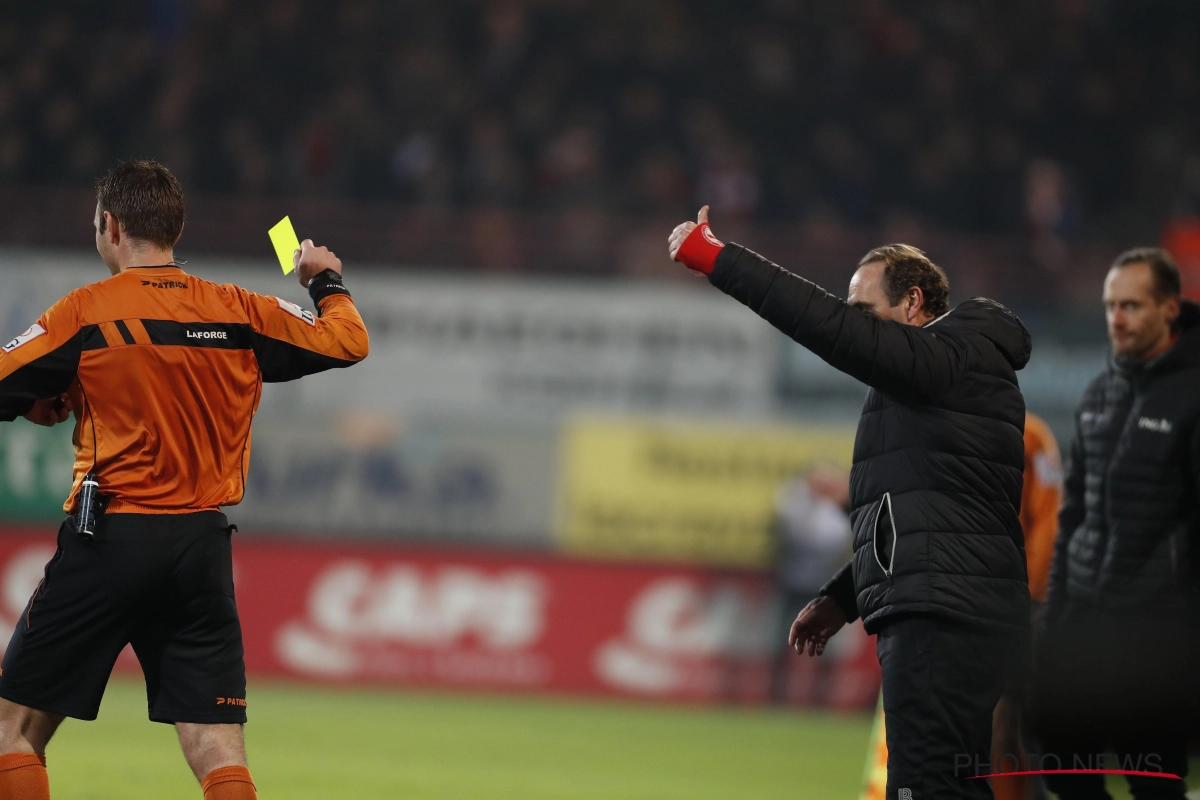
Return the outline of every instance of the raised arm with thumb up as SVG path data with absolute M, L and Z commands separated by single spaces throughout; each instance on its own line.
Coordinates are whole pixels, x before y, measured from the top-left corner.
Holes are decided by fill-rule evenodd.
M 706 275 L 712 273 L 717 257 L 725 245 L 712 232 L 708 222 L 709 206 L 705 205 L 699 210 L 696 222 L 687 221 L 676 227 L 669 238 L 669 251 L 670 257 L 691 269 Z

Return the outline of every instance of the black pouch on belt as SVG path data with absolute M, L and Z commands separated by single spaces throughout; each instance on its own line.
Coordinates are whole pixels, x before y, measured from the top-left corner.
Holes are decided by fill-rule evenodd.
M 94 540 L 100 519 L 103 515 L 108 504 L 109 497 L 99 494 L 99 484 L 98 477 L 93 473 L 88 473 L 84 478 L 78 498 L 78 512 L 68 520 L 76 535 L 86 540 Z

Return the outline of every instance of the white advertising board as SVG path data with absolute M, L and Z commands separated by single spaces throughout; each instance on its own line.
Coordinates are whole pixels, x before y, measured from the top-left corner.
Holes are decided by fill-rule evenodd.
M 747 310 L 700 283 L 695 288 L 656 284 L 430 276 L 378 268 L 359 270 L 348 264 L 346 280 L 371 334 L 371 355 L 363 365 L 271 389 L 264 396 L 264 411 L 310 407 L 366 409 L 401 414 L 430 412 L 541 420 L 574 410 L 675 411 L 758 417 L 772 412 L 780 336 Z M 72 288 L 107 277 L 106 269 L 92 253 L 0 250 L 0 280 L 6 288 L 0 306 L 0 338 L 11 338 L 27 328 L 43 310 Z M 240 285 L 304 305 L 312 305 L 295 280 L 281 275 L 274 262 L 194 259 L 184 267 L 198 277 Z

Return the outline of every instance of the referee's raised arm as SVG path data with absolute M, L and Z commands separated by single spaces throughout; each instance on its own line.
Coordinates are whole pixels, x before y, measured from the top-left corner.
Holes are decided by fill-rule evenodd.
M 296 271 L 302 286 L 306 287 L 318 311 L 316 315 L 284 300 L 243 291 L 243 300 L 252 331 L 252 344 L 264 382 L 283 382 L 331 369 L 348 367 L 365 359 L 369 352 L 369 337 L 365 326 L 342 279 L 342 262 L 327 247 L 315 247 L 311 240 L 305 240 L 294 256 Z

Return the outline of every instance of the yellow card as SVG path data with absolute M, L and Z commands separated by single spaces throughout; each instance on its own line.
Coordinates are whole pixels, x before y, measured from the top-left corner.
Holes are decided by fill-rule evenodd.
M 300 244 L 289 217 L 285 216 L 280 222 L 270 229 L 268 233 L 284 273 L 289 274 L 295 269 L 293 259 L 294 251 L 300 249 Z

